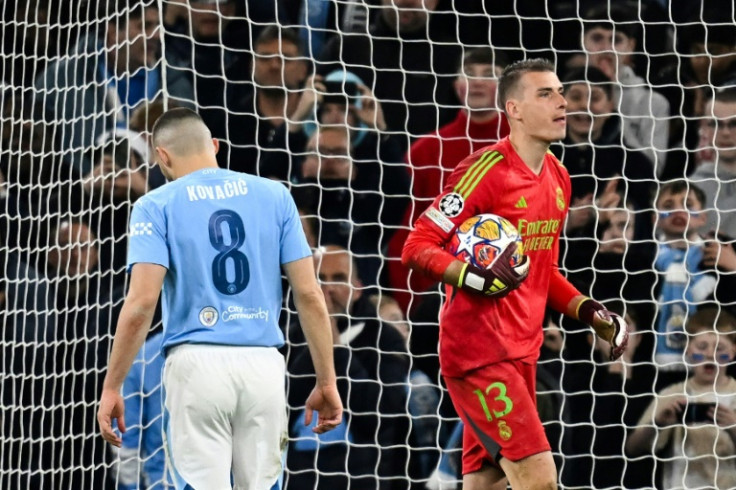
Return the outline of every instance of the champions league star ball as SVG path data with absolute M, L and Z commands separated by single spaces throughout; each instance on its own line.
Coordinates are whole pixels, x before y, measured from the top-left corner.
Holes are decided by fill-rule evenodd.
M 522 239 L 516 228 L 506 219 L 494 214 L 481 214 L 472 217 L 463 222 L 457 229 L 449 243 L 449 251 L 459 259 L 471 264 L 481 269 L 486 269 L 492 264 L 497 256 L 503 252 L 510 243 L 517 242 L 517 251 L 512 255 L 511 266 L 519 265 L 523 257 Z

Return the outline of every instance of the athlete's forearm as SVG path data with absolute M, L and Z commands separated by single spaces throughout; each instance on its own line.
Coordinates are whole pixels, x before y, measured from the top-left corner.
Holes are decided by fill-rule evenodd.
M 436 235 L 431 228 L 420 219 L 415 223 L 415 228 L 409 235 L 404 245 L 402 253 L 402 263 L 408 267 L 424 274 L 437 281 L 453 284 L 457 284 L 462 268 L 464 264 L 442 248 L 441 238 Z
M 134 300 L 126 299 L 119 317 L 109 362 L 107 374 L 102 389 L 111 389 L 115 391 L 119 391 L 131 366 L 138 352 L 144 343 L 151 325 L 155 310 L 155 304 L 143 304 Z
M 575 319 L 578 319 L 577 309 L 581 302 L 588 298 L 581 293 L 560 273 L 558 269 L 554 269 L 551 275 L 548 292 L 548 304 L 552 309 Z
M 335 383 L 336 379 L 333 356 L 333 342 L 329 316 L 325 303 L 324 297 L 320 289 L 317 288 L 309 292 L 294 292 L 294 300 L 302 329 L 306 338 L 317 378 L 317 384 L 322 386 Z

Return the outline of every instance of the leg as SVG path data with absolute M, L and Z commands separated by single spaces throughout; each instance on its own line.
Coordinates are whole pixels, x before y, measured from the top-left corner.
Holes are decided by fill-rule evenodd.
M 227 375 L 218 359 L 218 355 L 198 346 L 182 346 L 172 352 L 167 360 L 164 376 L 166 394 L 165 399 L 168 421 L 166 431 L 168 450 L 178 489 L 188 485 L 192 488 L 230 489 L 230 455 L 232 451 L 232 439 L 230 427 L 230 418 L 235 402 Z
M 557 473 L 555 464 L 552 455 L 551 451 L 547 451 L 529 456 L 518 461 L 513 462 L 505 458 L 500 459 L 500 464 L 508 478 L 513 490 L 552 490 L 557 489 Z
M 232 470 L 235 489 L 269 489 L 283 473 L 282 458 L 288 439 L 286 413 L 285 388 L 285 364 L 283 356 L 275 349 L 255 347 L 243 349 L 240 355 L 237 384 L 238 388 L 238 403 L 232 426 L 233 436 Z
M 476 472 L 463 475 L 463 481 L 462 490 L 505 490 L 507 487 L 507 480 L 502 471 L 495 467 L 491 466 L 487 466 Z

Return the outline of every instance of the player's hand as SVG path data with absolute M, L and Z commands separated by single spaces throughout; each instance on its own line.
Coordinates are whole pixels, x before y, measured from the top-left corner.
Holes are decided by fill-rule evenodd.
M 490 267 L 484 270 L 468 264 L 462 273 L 458 283 L 461 288 L 474 293 L 496 298 L 504 297 L 514 290 L 519 288 L 528 275 L 530 260 L 528 256 L 523 256 L 521 262 L 515 266 L 511 266 L 511 259 L 517 248 L 517 242 L 512 242 L 493 262 Z
M 343 408 L 341 400 L 335 382 L 334 384 L 323 386 L 315 386 L 308 398 L 305 404 L 305 425 L 310 427 L 313 417 L 313 413 L 316 409 L 318 413 L 317 425 L 311 430 L 319 435 L 335 428 L 341 423 Z
M 122 434 L 126 431 L 124 419 L 124 401 L 122 396 L 119 392 L 112 390 L 103 390 L 97 415 L 98 422 L 101 432 L 103 438 L 114 446 L 121 447 L 122 441 L 121 437 L 113 430 L 112 424 L 113 420 L 117 420 L 118 428 Z
M 582 302 L 578 308 L 578 319 L 591 326 L 599 337 L 607 341 L 610 345 L 610 360 L 617 360 L 624 352 L 628 344 L 629 336 L 629 328 L 623 318 L 617 314 L 609 311 L 600 303 L 587 297 Z

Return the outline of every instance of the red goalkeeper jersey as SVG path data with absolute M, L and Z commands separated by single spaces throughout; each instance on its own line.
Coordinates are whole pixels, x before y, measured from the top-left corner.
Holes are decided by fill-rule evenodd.
M 556 157 L 548 151 L 539 175 L 535 174 L 520 158 L 507 138 L 475 152 L 460 163 L 451 175 L 443 192 L 420 217 L 405 245 L 403 259 L 438 279 L 454 258 L 444 249 L 458 225 L 470 217 L 484 213 L 492 213 L 507 218 L 517 227 L 523 239 L 524 251 L 530 258 L 530 273 L 520 288 L 501 299 L 488 298 L 446 285 L 447 298 L 440 315 L 440 362 L 444 375 L 456 377 L 479 367 L 506 360 L 521 360 L 536 361 L 543 339 L 542 325 L 551 282 L 564 281 L 558 270 L 559 238 L 568 209 L 571 191 L 570 179 L 566 170 Z

